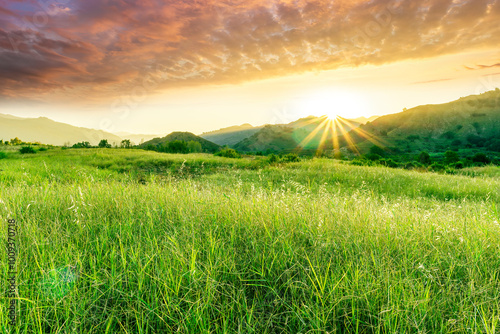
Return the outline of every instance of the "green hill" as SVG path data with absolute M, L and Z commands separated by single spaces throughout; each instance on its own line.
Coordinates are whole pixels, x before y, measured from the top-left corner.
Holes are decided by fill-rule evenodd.
M 151 146 L 157 147 L 169 142 L 177 141 L 181 141 L 188 142 L 192 141 L 200 143 L 202 148 L 203 152 L 213 153 L 218 151 L 222 147 L 210 141 L 195 135 L 195 134 L 188 132 L 174 132 L 162 138 L 155 138 L 143 143 L 138 147 L 145 148 Z
M 236 149 L 240 151 L 264 151 L 268 150 L 280 152 L 282 151 L 303 150 L 314 150 L 318 149 L 323 137 L 325 143 L 332 143 L 333 130 L 328 132 L 324 139 L 323 136 L 328 120 L 326 116 L 317 117 L 313 116 L 309 116 L 285 125 L 267 125 L 256 133 L 233 146 Z M 354 127 L 358 127 L 362 124 L 350 120 L 351 126 L 343 125 L 346 131 L 350 130 Z
M 200 137 L 222 146 L 226 145 L 231 147 L 235 145 L 241 141 L 251 136 L 255 133 L 262 129 L 262 126 L 258 127 L 254 127 L 249 124 L 243 124 L 243 125 L 224 128 L 217 130 L 204 133 L 200 135 Z
M 420 106 L 398 113 L 380 117 L 360 128 L 383 142 L 386 146 L 399 148 L 407 152 L 417 152 L 423 150 L 438 152 L 447 150 L 451 148 L 481 148 L 493 151 L 500 151 L 500 89 L 479 95 L 470 96 L 445 104 Z M 355 131 L 351 131 L 350 135 L 359 146 L 362 151 L 373 144 Z M 346 145 L 346 141 L 341 139 L 341 143 Z

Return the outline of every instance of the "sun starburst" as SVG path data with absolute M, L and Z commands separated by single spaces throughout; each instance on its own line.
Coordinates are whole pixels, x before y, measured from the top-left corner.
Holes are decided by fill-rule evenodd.
M 341 136 L 349 149 L 356 154 L 361 154 L 357 146 L 357 142 L 352 135 L 368 141 L 379 147 L 386 147 L 387 143 L 383 140 L 368 132 L 360 128 L 359 124 L 355 124 L 349 120 L 338 116 L 334 118 L 330 118 L 326 116 L 319 117 L 321 121 L 297 146 L 296 150 L 299 151 L 305 148 L 316 137 L 321 136 L 317 148 L 317 152 L 322 151 L 328 148 L 328 142 L 331 141 L 331 147 L 334 152 L 338 152 L 341 148 L 340 141 Z M 301 128 L 319 121 L 317 118 L 306 121 L 301 127 Z

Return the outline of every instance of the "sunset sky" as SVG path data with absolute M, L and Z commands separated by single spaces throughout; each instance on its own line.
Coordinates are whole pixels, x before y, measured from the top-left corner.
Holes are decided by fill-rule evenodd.
M 463 96 L 484 92 L 500 86 L 500 0 L 371 0 L 308 1 L 238 0 L 140 0 L 44 0 L 10 1 L 0 0 L 0 113 L 26 117 L 43 116 L 71 124 L 105 130 L 163 134 L 176 130 L 185 130 L 197 133 L 240 124 L 286 123 L 308 115 L 339 115 L 349 118 L 393 113 L 422 104 L 447 102 Z

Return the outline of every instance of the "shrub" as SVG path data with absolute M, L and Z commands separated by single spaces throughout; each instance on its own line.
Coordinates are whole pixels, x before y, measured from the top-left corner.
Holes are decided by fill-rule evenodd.
M 377 161 L 381 159 L 382 157 L 378 154 L 370 153 L 365 155 L 365 158 L 372 161 Z
M 275 163 L 279 162 L 279 157 L 277 156 L 273 153 L 268 156 L 268 162 L 271 163 Z
M 451 140 L 455 138 L 455 133 L 454 133 L 450 131 L 446 132 L 441 135 L 441 137 Z
M 446 168 L 445 171 L 446 174 L 450 174 L 452 175 L 456 174 L 456 170 L 452 168 Z
M 300 162 L 300 160 L 299 156 L 295 153 L 290 153 L 286 155 L 282 158 L 283 163 L 284 162 Z
M 472 161 L 475 163 L 487 164 L 491 162 L 491 160 L 483 153 L 477 153 L 472 157 Z
M 445 154 L 445 163 L 448 164 L 452 164 L 458 162 L 460 158 L 459 157 L 458 153 L 453 151 L 447 151 Z
M 439 163 L 434 163 L 428 167 L 430 168 L 430 169 L 434 171 L 441 171 L 445 170 L 445 166 L 443 164 Z
M 355 166 L 365 166 L 366 164 L 366 160 L 356 159 L 355 159 L 351 161 L 351 164 Z
M 405 169 L 413 169 L 417 167 L 415 164 L 416 163 L 411 162 L 407 162 L 404 166 Z
M 2 151 L 0 151 L 0 159 L 4 159 L 7 158 L 7 153 L 6 153 Z
M 42 148 L 39 148 L 39 152 L 47 151 L 48 149 L 44 147 L 40 147 Z
M 385 154 L 385 150 L 379 146 L 373 145 L 370 149 L 370 154 L 375 154 L 380 156 L 384 156 Z
M 241 154 L 236 151 L 236 150 L 228 148 L 224 149 L 221 150 L 213 155 L 218 156 L 229 158 L 241 158 Z
M 20 150 L 19 152 L 22 154 L 32 154 L 36 153 L 35 149 L 33 147 L 29 146 L 23 146 Z
M 386 166 L 392 168 L 398 168 L 399 166 L 399 164 L 391 159 L 387 159 L 386 162 Z
M 419 154 L 418 158 L 418 162 L 423 163 L 421 164 L 427 165 L 431 164 L 432 161 L 430 156 L 428 152 L 423 151 Z
M 453 168 L 458 169 L 463 169 L 464 167 L 464 163 L 460 161 L 457 162 L 451 165 Z

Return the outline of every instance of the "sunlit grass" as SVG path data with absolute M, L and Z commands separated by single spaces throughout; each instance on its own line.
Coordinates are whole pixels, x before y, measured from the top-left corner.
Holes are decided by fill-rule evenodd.
M 6 217 L 16 217 L 20 228 L 19 280 L 20 308 L 18 333 L 311 333 L 340 332 L 365 333 L 494 333 L 499 312 L 500 272 L 499 226 L 500 180 L 494 171 L 481 170 L 489 177 L 433 174 L 374 167 L 357 167 L 322 159 L 271 167 L 258 160 L 217 158 L 207 155 L 171 155 L 131 150 L 51 150 L 34 156 L 0 159 L 0 211 L 2 230 L 6 231 Z M 1 332 L 7 332 L 6 305 L 3 301 L 0 310 Z M 7 270 L 6 263 L 2 262 L 3 278 Z

